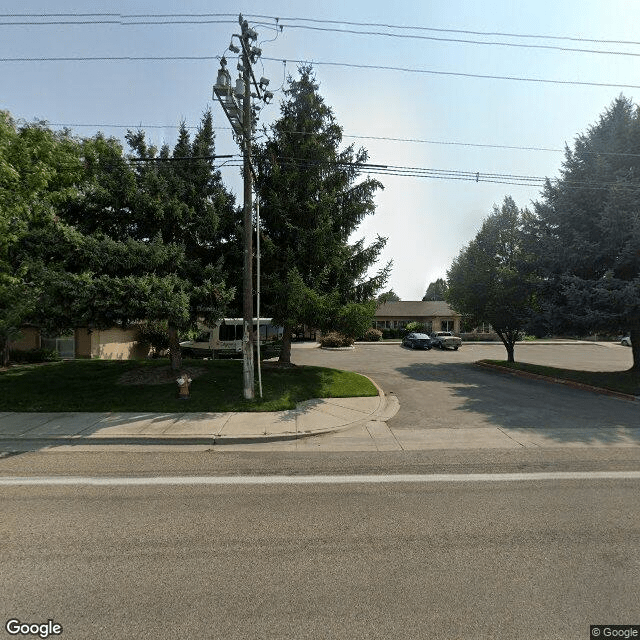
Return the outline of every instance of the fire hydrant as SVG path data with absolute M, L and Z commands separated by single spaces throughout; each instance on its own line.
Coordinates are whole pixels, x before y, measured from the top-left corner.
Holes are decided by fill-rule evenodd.
M 188 377 L 188 375 L 184 374 L 176 379 L 179 389 L 179 399 L 184 400 L 189 399 L 189 390 L 192 379 Z

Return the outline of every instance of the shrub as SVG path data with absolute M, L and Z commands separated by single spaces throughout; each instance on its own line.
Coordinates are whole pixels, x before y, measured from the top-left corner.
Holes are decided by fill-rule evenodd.
M 414 321 L 415 322 L 410 322 L 405 326 L 406 333 L 413 333 L 411 332 L 420 333 L 428 333 L 424 324 Z
M 335 348 L 352 346 L 354 341 L 352 337 L 345 336 L 336 332 L 332 332 L 321 337 L 320 341 L 321 347 L 326 347 Z
M 16 350 L 11 352 L 10 357 L 10 361 L 17 363 L 33 363 L 58 361 L 61 359 L 59 353 L 53 349 L 39 348 L 24 351 L 22 350 Z
M 383 333 L 379 330 L 374 328 L 370 328 L 363 334 L 363 340 L 368 342 L 381 341 Z

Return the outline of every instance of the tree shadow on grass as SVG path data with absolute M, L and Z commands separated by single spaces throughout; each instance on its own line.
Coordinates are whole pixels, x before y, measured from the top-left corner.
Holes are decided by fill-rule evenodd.
M 472 414 L 501 429 L 516 441 L 544 447 L 545 440 L 561 443 L 587 444 L 592 443 L 616 445 L 640 443 L 640 403 L 616 398 L 541 380 L 524 379 L 508 374 L 484 370 L 472 364 L 464 363 L 439 364 L 417 363 L 396 369 L 403 375 L 426 384 L 444 385 L 446 389 L 440 391 L 450 393 L 458 402 L 453 411 Z M 464 426 L 465 418 L 460 415 L 460 426 Z

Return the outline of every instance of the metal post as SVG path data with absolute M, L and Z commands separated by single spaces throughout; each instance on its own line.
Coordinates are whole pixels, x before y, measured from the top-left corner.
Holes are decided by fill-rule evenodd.
M 244 399 L 253 400 L 255 396 L 254 381 L 253 342 L 253 304 L 252 281 L 252 236 L 253 232 L 252 207 L 251 141 L 251 102 L 250 69 L 251 62 L 248 55 L 248 41 L 243 30 L 242 38 L 246 45 L 243 49 L 243 74 L 244 88 L 243 111 L 244 206 L 243 224 L 244 244 L 243 302 L 243 377 Z

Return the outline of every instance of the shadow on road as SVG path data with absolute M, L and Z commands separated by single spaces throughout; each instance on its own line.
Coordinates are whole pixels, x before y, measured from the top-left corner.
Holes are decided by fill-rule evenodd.
M 492 425 L 502 429 L 517 440 L 519 433 L 531 435 L 535 432 L 561 443 L 640 444 L 640 404 L 550 382 L 519 378 L 506 374 L 483 370 L 470 363 L 430 363 L 420 362 L 396 368 L 397 372 L 413 380 L 425 382 L 424 393 L 430 400 L 434 412 L 463 412 L 470 415 L 459 419 L 460 426 L 481 423 L 484 427 Z M 442 402 L 434 403 L 435 394 L 439 394 Z

